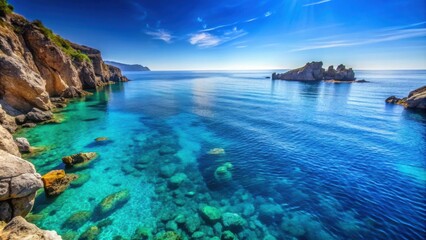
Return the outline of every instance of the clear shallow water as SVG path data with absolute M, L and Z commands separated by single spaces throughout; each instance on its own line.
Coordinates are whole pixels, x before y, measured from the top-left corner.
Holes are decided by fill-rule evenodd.
M 205 221 L 200 215 L 199 208 L 209 204 L 225 212 L 237 213 L 248 222 L 240 229 L 231 228 L 242 239 L 261 239 L 272 236 L 278 239 L 421 239 L 426 235 L 426 116 L 414 111 L 408 111 L 399 106 L 387 105 L 383 101 L 390 95 L 405 96 L 412 90 L 426 83 L 426 71 L 359 71 L 357 77 L 368 79 L 370 83 L 350 84 L 310 83 L 265 80 L 270 72 L 164 72 L 126 73 L 132 82 L 112 86 L 85 99 L 71 104 L 58 115 L 64 119 L 63 124 L 45 125 L 21 132 L 35 146 L 45 146 L 50 150 L 29 158 L 43 175 L 53 169 L 63 168 L 61 157 L 79 152 L 95 151 L 101 155 L 85 169 L 65 169 L 80 175 L 90 175 L 90 179 L 80 187 L 74 186 L 55 199 L 47 199 L 40 193 L 30 219 L 41 227 L 55 230 L 67 236 L 77 236 L 93 225 L 99 225 L 102 219 L 111 219 L 113 223 L 101 228 L 100 239 L 111 239 L 117 235 L 130 239 L 139 226 L 149 227 L 154 234 L 173 229 L 185 236 L 190 236 L 197 229 L 207 236 L 219 236 L 223 230 Z M 96 211 L 97 206 L 106 196 L 122 190 L 130 190 L 130 200 L 110 214 L 100 216 Z M 63 223 L 74 213 L 82 210 L 93 212 L 92 217 L 81 222 L 79 227 L 71 229 Z M 227 162 L 232 163 L 232 179 L 219 181 L 215 176 L 215 170 Z M 185 173 L 186 178 L 177 189 L 169 184 L 169 174 Z M 223 148 L 227 154 L 221 155 L 206 154 L 211 148 Z M 173 223 L 177 213 L 186 216 L 186 223 L 177 225 Z M 102 136 L 110 138 L 108 142 L 98 143 L 93 140 Z M 194 196 L 188 196 L 188 192 L 195 192 Z

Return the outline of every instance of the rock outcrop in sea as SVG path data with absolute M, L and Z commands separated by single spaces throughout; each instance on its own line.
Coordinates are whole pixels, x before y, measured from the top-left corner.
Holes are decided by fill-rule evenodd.
M 412 109 L 421 109 L 426 110 L 426 86 L 423 86 L 410 92 L 408 96 L 403 98 L 397 98 L 396 96 L 392 96 L 388 98 L 385 100 L 387 103 L 403 105 L 404 107 Z
M 305 81 L 319 81 L 324 80 L 336 82 L 352 82 L 356 81 L 355 74 L 352 68 L 347 69 L 344 64 L 340 64 L 335 70 L 333 65 L 329 66 L 326 71 L 323 67 L 323 62 L 311 62 L 300 68 L 288 71 L 288 72 L 280 74 L 281 73 L 272 73 L 272 80 L 282 80 Z

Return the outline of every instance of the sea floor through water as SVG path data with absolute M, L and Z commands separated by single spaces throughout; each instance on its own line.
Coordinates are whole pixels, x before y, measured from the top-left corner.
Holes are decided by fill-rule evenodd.
M 65 192 L 55 198 L 47 198 L 42 191 L 37 197 L 35 207 L 27 219 L 42 228 L 55 230 L 66 239 L 96 238 L 101 239 L 172 239 L 178 235 L 187 239 L 422 239 L 425 235 L 425 219 L 426 215 L 425 188 L 426 118 L 422 113 L 407 111 L 398 106 L 385 106 L 384 99 L 397 87 L 402 88 L 395 94 L 404 94 L 422 82 L 425 72 L 411 72 L 404 78 L 402 73 L 364 72 L 365 78 L 372 82 L 363 84 L 341 84 L 285 82 L 274 82 L 264 79 L 265 72 L 156 72 L 150 73 L 127 73 L 132 82 L 110 86 L 84 99 L 74 101 L 55 115 L 63 123 L 42 125 L 22 131 L 17 135 L 27 137 L 31 144 L 45 150 L 27 157 L 42 175 L 54 169 L 61 169 L 80 176 Z M 65 168 L 60 158 L 79 152 L 97 152 L 100 156 L 83 168 Z M 107 141 L 95 141 L 99 137 L 106 137 Z

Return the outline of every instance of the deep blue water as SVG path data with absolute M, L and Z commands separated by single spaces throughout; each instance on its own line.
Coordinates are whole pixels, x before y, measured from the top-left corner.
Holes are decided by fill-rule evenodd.
M 383 100 L 392 95 L 405 96 L 412 90 L 426 84 L 426 71 L 357 71 L 357 77 L 371 82 L 350 84 L 312 83 L 269 80 L 270 71 L 218 72 L 183 72 L 159 72 L 125 73 L 133 81 L 123 84 L 116 84 L 84 100 L 70 104 L 59 116 L 65 118 L 62 124 L 40 126 L 22 133 L 34 146 L 46 146 L 50 150 L 30 158 L 41 173 L 64 167 L 59 159 L 63 156 L 83 151 L 95 151 L 101 154 L 87 169 L 72 171 L 78 174 L 89 174 L 91 179 L 82 186 L 71 188 L 54 200 L 46 199 L 42 194 L 37 198 L 33 221 L 42 227 L 56 230 L 63 235 L 77 236 L 103 218 L 113 218 L 113 223 L 102 229 L 101 239 L 110 239 L 118 235 L 129 239 L 140 225 L 149 227 L 154 235 L 172 229 L 185 237 L 190 237 L 194 231 L 185 226 L 171 227 L 174 215 L 181 213 L 194 222 L 199 222 L 197 229 L 209 237 L 220 236 L 222 231 L 216 229 L 200 216 L 199 208 L 205 205 L 215 206 L 223 213 L 237 213 L 247 221 L 243 228 L 231 230 L 242 239 L 343 239 L 425 239 L 426 233 L 426 115 L 395 105 L 387 105 Z M 130 190 L 130 200 L 108 216 L 95 216 L 72 231 L 62 224 L 70 215 L 81 210 L 93 211 L 104 196 L 125 189 Z M 170 179 L 162 174 L 165 168 L 172 168 L 174 173 L 184 173 L 187 177 L 182 185 L 175 189 L 170 187 Z M 220 181 L 215 176 L 215 170 L 227 162 L 233 165 L 230 179 Z M 170 154 L 158 154 L 158 149 L 165 145 L 177 150 Z M 225 154 L 217 155 L 207 154 L 212 148 L 224 148 Z M 104 144 L 94 142 L 95 137 L 106 136 L 111 140 Z M 147 158 L 142 168 L 138 160 L 142 158 Z M 195 192 L 195 197 L 187 197 L 187 192 Z

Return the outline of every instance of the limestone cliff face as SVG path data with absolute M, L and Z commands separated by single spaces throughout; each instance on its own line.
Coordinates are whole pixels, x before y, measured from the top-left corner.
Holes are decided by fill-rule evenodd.
M 0 169 L 3 169 L 0 173 L 0 221 L 8 221 L 17 216 L 21 216 L 25 217 L 32 209 L 37 190 L 43 187 L 40 175 L 36 171 L 32 164 L 16 156 L 10 154 L 0 149 Z
M 7 105 L 22 113 L 26 113 L 35 108 L 46 111 L 51 110 L 52 106 L 50 98 L 59 96 L 70 87 L 80 90 L 85 89 L 95 89 L 112 81 L 128 81 L 122 76 L 120 71 L 105 64 L 102 59 L 101 54 L 98 50 L 66 41 L 61 38 L 59 42 L 51 38 L 57 36 L 38 24 L 29 22 L 21 16 L 15 14 L 11 14 L 0 21 L 0 99 L 3 105 Z M 76 58 L 65 50 L 71 50 L 75 53 L 85 54 L 90 58 L 84 59 Z M 67 45 L 68 49 L 64 50 L 63 42 Z

